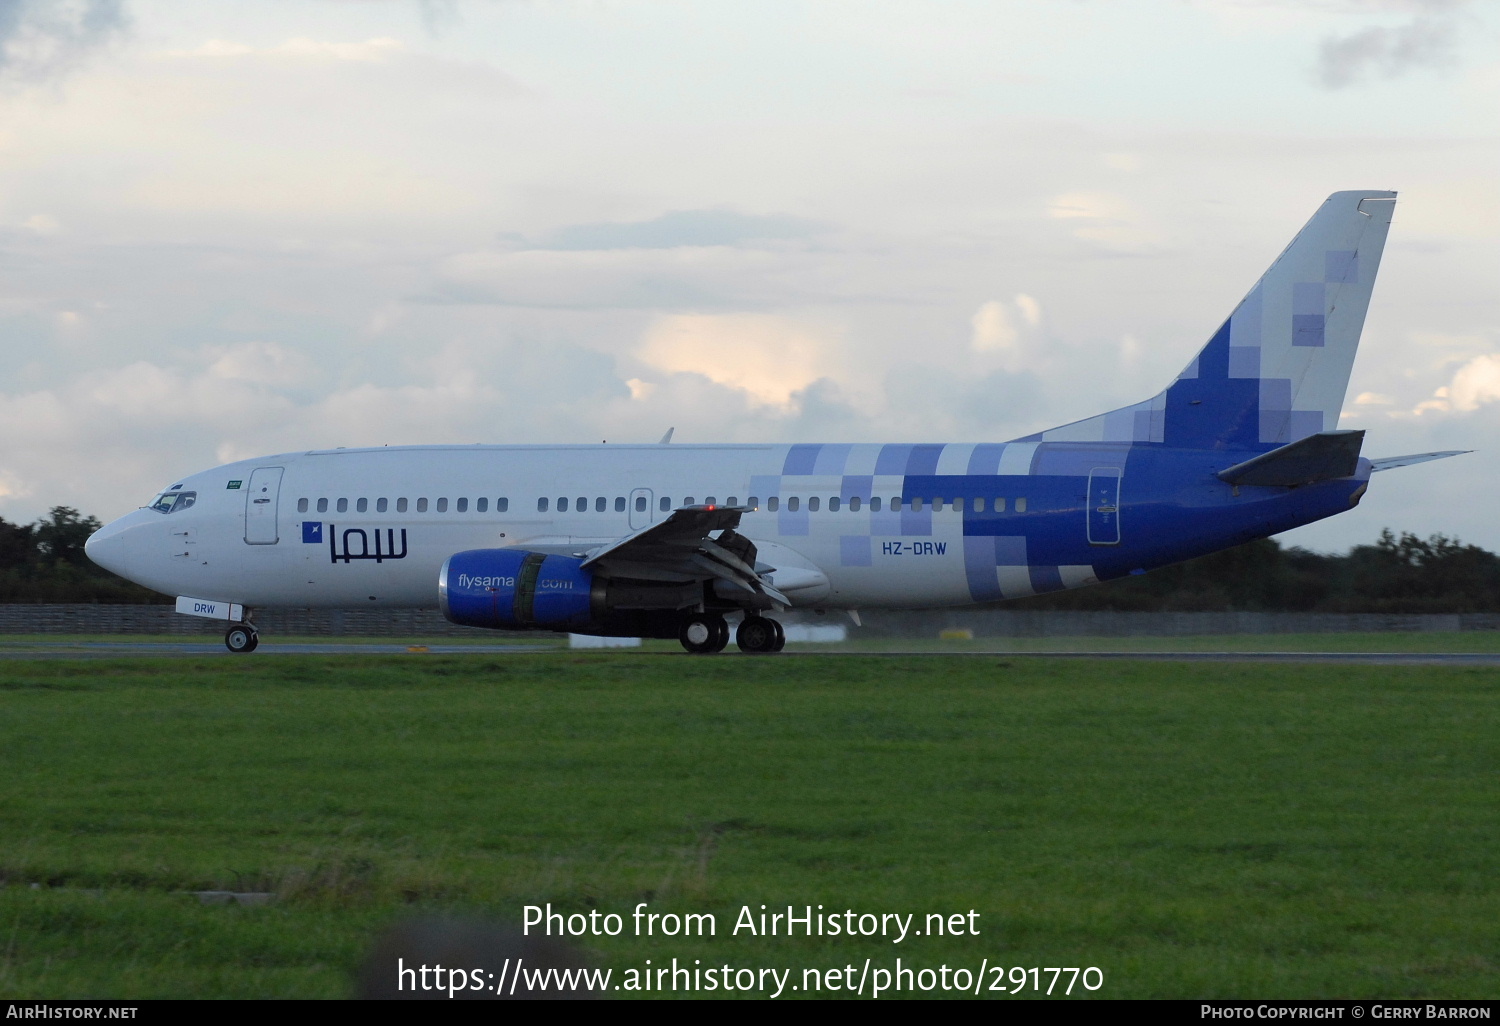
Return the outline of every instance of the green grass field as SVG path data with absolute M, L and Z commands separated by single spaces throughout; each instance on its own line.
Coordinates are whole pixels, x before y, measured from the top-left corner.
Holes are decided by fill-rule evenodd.
M 902 961 L 908 966 L 1099 966 L 1105 997 L 1489 997 L 1500 987 L 1497 811 L 1500 807 L 1500 673 L 1489 668 L 1095 662 L 1022 657 L 750 658 L 563 652 L 539 654 L 49 660 L 0 662 L 0 997 L 343 997 L 376 931 L 402 917 L 436 912 L 519 922 L 523 904 L 550 902 L 564 910 L 715 912 L 720 933 L 712 939 L 602 938 L 583 942 L 595 963 L 620 971 L 651 959 L 801 969 Z M 980 937 L 911 937 L 906 940 L 730 937 L 738 909 L 763 903 L 880 913 L 979 912 Z M 185 890 L 275 891 L 266 907 L 203 906 Z

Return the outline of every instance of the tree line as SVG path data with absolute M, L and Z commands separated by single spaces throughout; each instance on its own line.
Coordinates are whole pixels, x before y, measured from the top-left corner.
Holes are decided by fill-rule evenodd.
M 1438 533 L 1426 539 L 1384 529 L 1374 544 L 1355 546 L 1343 555 L 1314 553 L 1298 547 L 1284 547 L 1274 539 L 1262 539 L 1190 561 L 1094 587 L 1043 595 L 1006 604 L 1012 608 L 1135 611 L 1280 611 L 1354 613 L 1500 613 L 1500 556 Z
M 1274 611 L 1412 613 L 1500 612 L 1500 556 L 1438 533 L 1426 539 L 1404 532 L 1397 536 L 1387 528 L 1373 544 L 1357 546 L 1342 555 L 1316 553 L 1264 539 L 1149 573 L 1096 586 L 1005 603 L 1007 608 L 1137 611 Z M 170 603 L 172 599 L 120 578 L 88 560 L 83 544 L 101 522 L 70 507 L 58 506 L 33 524 L 19 525 L 0 519 L 0 603 Z
M 82 517 L 77 509 L 57 505 L 46 516 L 29 525 L 12 524 L 0 517 L 0 603 L 168 603 L 174 600 L 126 580 L 93 563 L 84 553 L 84 542 L 102 525 L 95 516 Z

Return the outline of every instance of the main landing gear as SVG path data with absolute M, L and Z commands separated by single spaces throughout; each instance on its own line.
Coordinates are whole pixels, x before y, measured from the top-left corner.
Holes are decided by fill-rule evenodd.
M 258 645 L 258 634 L 252 625 L 244 623 L 238 623 L 230 626 L 225 635 L 224 642 L 229 651 L 236 653 L 246 653 L 254 651 Z
M 679 632 L 679 638 L 686 651 L 695 654 L 712 654 L 722 651 L 728 644 L 730 633 L 728 625 L 722 616 L 715 614 L 695 614 L 684 621 Z
M 729 644 L 730 628 L 724 618 L 717 614 L 695 614 L 684 621 L 679 633 L 680 642 L 689 653 L 710 654 L 722 651 Z M 785 647 L 785 633 L 779 621 L 760 616 L 750 615 L 745 617 L 735 633 L 735 640 L 741 651 L 751 654 L 778 653 Z
M 740 625 L 736 633 L 736 642 L 741 651 L 750 654 L 765 654 L 779 652 L 784 648 L 786 641 L 784 629 L 777 620 L 758 616 L 747 616 Z

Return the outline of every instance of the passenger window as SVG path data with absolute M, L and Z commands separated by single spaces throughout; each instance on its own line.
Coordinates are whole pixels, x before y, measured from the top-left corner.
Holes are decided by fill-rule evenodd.
M 841 499 L 838 497 L 830 497 L 828 506 L 829 512 L 836 512 L 840 511 L 841 505 Z
M 916 497 L 911 500 L 911 510 L 915 512 L 919 512 L 923 510 L 924 499 L 920 497 Z
M 1007 500 L 1003 497 L 996 497 L 993 502 L 993 511 L 998 512 L 1005 512 L 1007 505 Z
M 328 500 L 325 498 L 320 498 L 317 502 L 317 512 L 323 513 L 328 511 Z
M 716 505 L 716 500 L 714 496 L 709 496 L 705 498 L 704 503 L 706 505 Z
M 363 513 L 368 511 L 368 499 L 364 498 L 359 498 L 356 503 L 356 511 Z
M 476 500 L 475 508 L 477 513 L 483 513 L 487 511 L 488 507 L 488 499 L 485 497 L 481 497 Z
M 586 497 L 578 497 L 574 508 L 578 512 L 586 512 L 588 507 L 588 501 Z
M 388 509 L 388 499 L 383 497 L 376 500 L 376 511 L 380 513 L 385 513 Z
M 616 497 L 614 504 L 614 508 L 615 512 L 624 512 L 626 508 L 626 501 L 624 497 Z M 639 497 L 637 501 L 639 509 L 643 511 L 645 507 L 645 501 L 644 497 Z
M 767 501 L 767 506 L 769 511 L 775 512 L 779 510 L 780 502 L 779 496 L 770 496 Z
M 738 502 L 737 497 L 731 496 L 726 500 L 726 504 L 730 506 L 737 506 Z
M 336 505 L 337 512 L 342 513 L 346 512 L 348 508 L 348 500 L 345 498 L 338 498 Z
M 849 508 L 851 512 L 856 512 L 860 511 L 862 503 L 861 497 L 851 497 L 849 501 Z
M 795 496 L 788 498 L 787 503 L 788 510 L 794 512 L 798 511 L 800 507 L 800 498 Z
M 880 497 L 872 497 L 870 501 L 870 507 L 873 512 L 877 512 L 881 511 L 882 501 Z
M 416 504 L 416 511 L 420 513 L 422 512 L 426 512 L 428 508 L 428 499 L 424 497 L 418 497 Z
M 468 501 L 466 497 L 461 497 L 456 500 L 455 509 L 456 512 L 462 513 L 467 511 Z
M 659 502 L 659 507 L 662 512 L 668 512 L 671 508 L 671 501 L 669 497 L 663 496 Z
M 747 505 L 752 508 L 759 509 L 759 499 L 755 496 L 750 496 L 747 500 Z
M 1016 512 L 1027 512 L 1027 497 L 1018 497 L 1015 502 L 1015 508 Z
M 445 497 L 439 497 L 436 502 L 436 512 L 443 513 L 448 512 L 448 499 Z
M 306 498 L 299 498 L 297 506 L 298 513 L 306 513 L 309 509 L 309 500 Z
M 695 504 L 694 498 L 691 496 L 686 496 L 683 501 L 683 505 L 690 506 Z
M 548 512 L 549 500 L 544 497 L 537 500 L 537 508 L 538 512 Z
M 972 510 L 975 512 L 983 512 L 985 508 L 985 499 L 976 497 L 972 501 Z
M 635 500 L 635 510 L 638 512 L 645 512 L 647 509 L 647 500 L 645 496 L 637 496 Z M 623 499 L 621 499 L 619 508 L 623 509 Z
M 893 512 L 898 512 L 902 510 L 902 500 L 900 496 L 891 497 L 889 509 Z
M 508 497 L 501 497 L 496 499 L 495 509 L 497 513 L 504 513 L 508 511 Z
M 569 501 L 567 497 L 558 497 L 556 508 L 558 512 L 567 512 L 569 507 Z
M 408 511 L 408 499 L 404 497 L 397 498 L 397 512 L 404 513 Z
M 607 507 L 607 499 L 601 496 L 596 498 L 595 503 L 595 511 L 601 513 L 606 511 Z

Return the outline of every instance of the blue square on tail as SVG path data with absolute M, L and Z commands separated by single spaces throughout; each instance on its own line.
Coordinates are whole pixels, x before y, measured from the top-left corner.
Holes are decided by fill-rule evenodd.
M 302 540 L 304 544 L 321 544 L 323 537 L 322 530 L 323 526 L 321 522 L 302 522 Z

